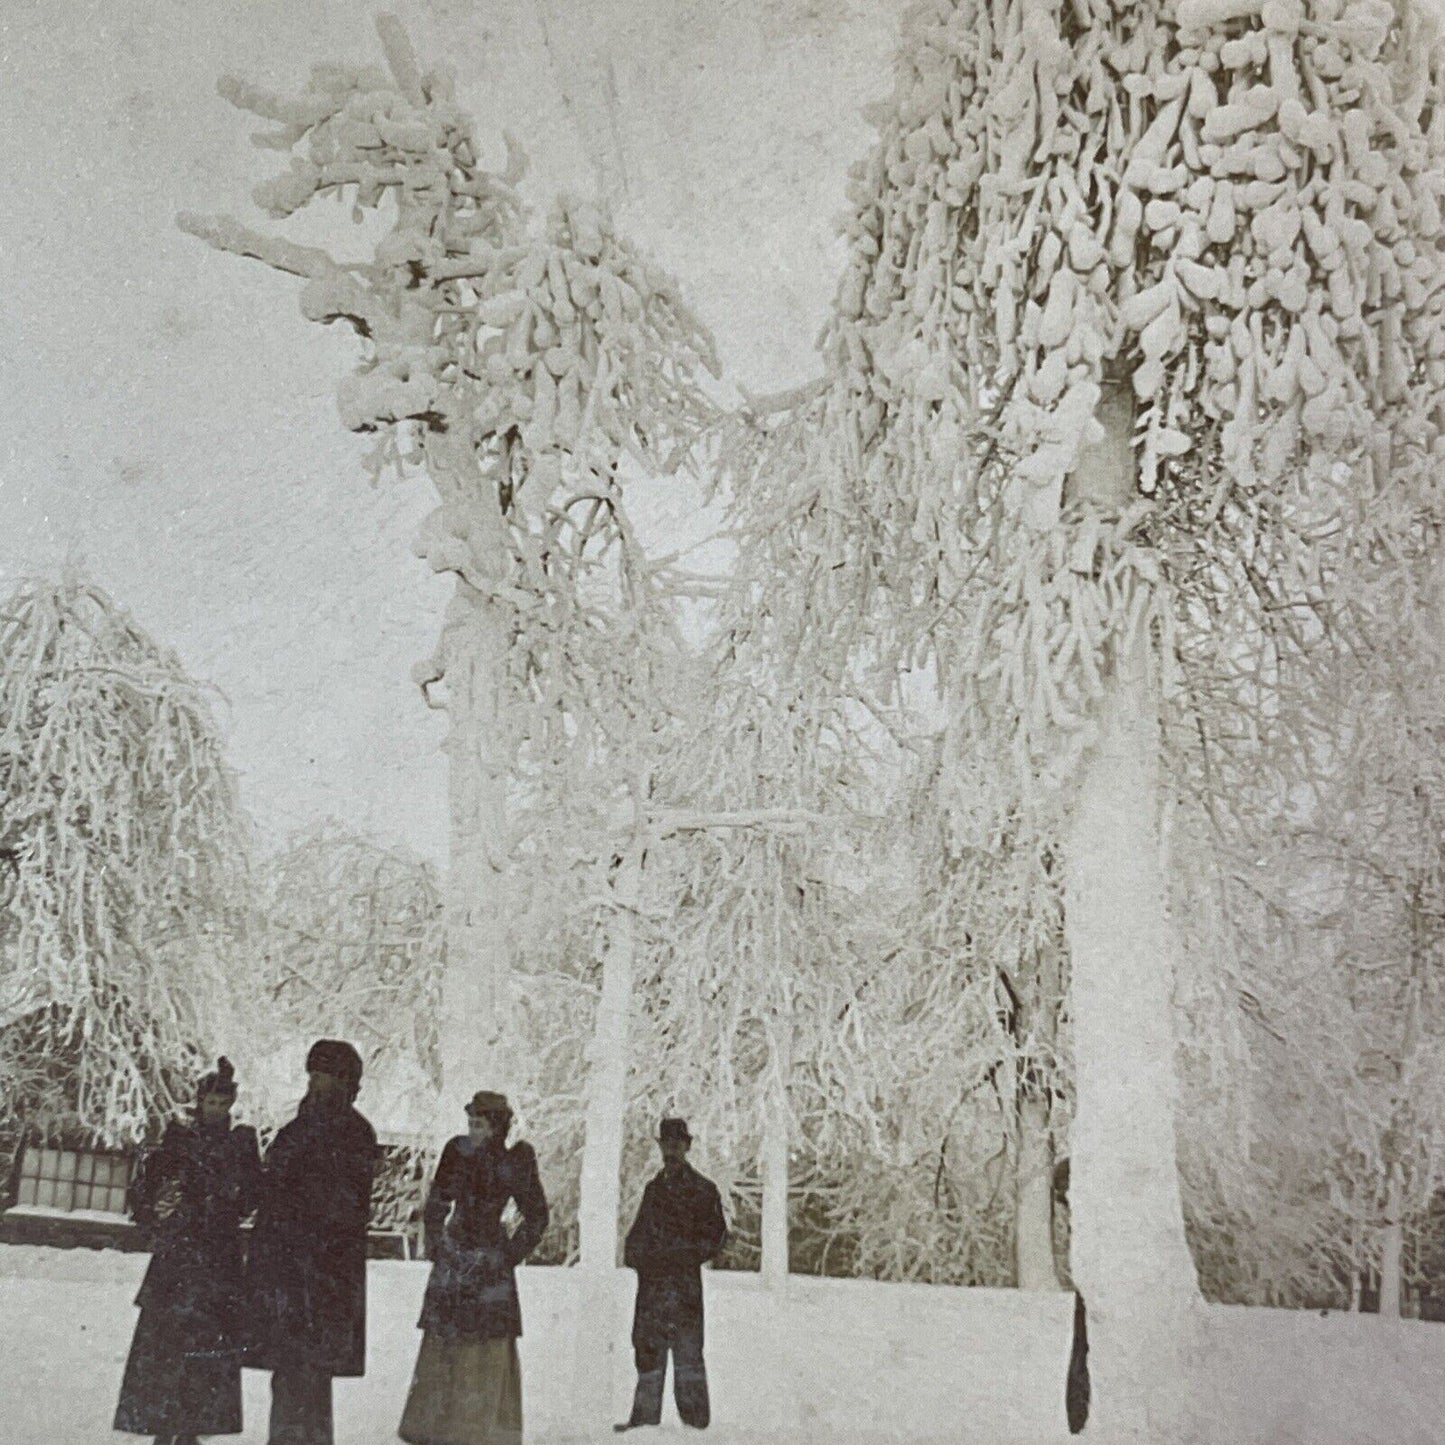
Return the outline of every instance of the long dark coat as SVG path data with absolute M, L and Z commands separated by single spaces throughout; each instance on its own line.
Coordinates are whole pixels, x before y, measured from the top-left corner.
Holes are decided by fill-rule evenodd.
M 279 1130 L 268 1151 L 247 1267 L 248 1367 L 276 1370 L 302 1363 L 336 1376 L 351 1377 L 364 1375 L 366 1328 L 366 1244 L 377 1139 L 370 1123 L 349 1105 L 336 1109 L 318 1106 L 308 1095 L 294 1120 Z
M 624 1244 L 624 1263 L 639 1274 L 632 1338 L 634 1346 L 642 1351 L 665 1341 L 681 1330 L 703 1330 L 703 1291 L 700 1267 L 721 1252 L 728 1236 L 718 1188 L 684 1161 L 671 1177 L 665 1168 L 646 1184 L 639 1211 Z
M 256 1207 L 261 1163 L 255 1131 L 251 1128 L 174 1123 L 169 1125 L 159 1147 L 145 1158 L 131 1189 L 130 1212 L 151 1246 L 152 1258 L 135 1302 L 141 1311 L 127 1362 L 114 1424 L 116 1429 L 139 1434 L 230 1434 L 242 1430 L 240 1378 L 243 1289 L 243 1253 L 239 1222 Z M 176 1200 L 174 1212 L 162 1219 L 156 1209 L 164 1191 Z
M 514 1268 L 536 1248 L 549 1222 L 549 1210 L 532 1147 L 523 1141 L 508 1148 L 489 1142 L 474 1147 L 466 1136 L 458 1136 L 445 1145 L 424 1211 L 427 1253 L 434 1261 L 417 1327 L 448 1340 L 516 1338 L 523 1333 Z M 514 1201 L 522 1218 L 518 1229 L 509 1236 L 501 1221 L 508 1200 Z

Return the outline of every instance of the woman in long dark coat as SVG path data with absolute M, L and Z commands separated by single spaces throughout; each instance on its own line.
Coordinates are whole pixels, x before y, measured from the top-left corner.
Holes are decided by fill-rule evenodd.
M 131 1191 L 132 1216 L 149 1237 L 153 1256 L 135 1303 L 141 1308 L 124 1374 L 114 1429 L 153 1436 L 157 1445 L 194 1445 L 200 1435 L 239 1434 L 242 1429 L 241 1374 L 242 1245 L 239 1224 L 255 1207 L 260 1167 L 256 1131 L 229 1123 L 236 1090 L 231 1064 L 225 1058 L 199 1084 L 194 1122 L 169 1124 L 159 1147 L 145 1160 Z
M 547 1228 L 549 1210 L 533 1150 L 528 1143 L 505 1144 L 512 1116 L 504 1095 L 482 1091 L 467 1106 L 469 1134 L 453 1138 L 445 1145 L 424 1211 L 427 1255 L 434 1261 L 418 1326 L 424 1335 L 398 1435 L 410 1445 L 521 1445 L 523 1417 L 520 1368 L 516 1340 L 523 1333 L 514 1270 L 534 1249 Z M 515 1202 L 522 1222 L 510 1236 L 501 1221 L 509 1199 Z
M 322 1039 L 311 1046 L 306 1063 L 310 1085 L 294 1119 L 279 1130 L 267 1153 L 260 1202 L 252 1235 L 247 1271 L 248 1366 L 272 1371 L 271 1445 L 332 1445 L 332 1380 L 364 1375 L 366 1339 L 366 1246 L 377 1139 L 369 1122 L 352 1106 L 360 1088 L 362 1060 L 350 1043 Z

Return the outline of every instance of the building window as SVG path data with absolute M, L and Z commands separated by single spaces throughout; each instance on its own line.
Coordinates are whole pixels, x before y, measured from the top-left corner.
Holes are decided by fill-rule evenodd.
M 85 1210 L 124 1215 L 131 1168 L 129 1157 L 119 1152 L 66 1149 L 26 1144 L 19 1173 L 16 1205 L 67 1211 Z

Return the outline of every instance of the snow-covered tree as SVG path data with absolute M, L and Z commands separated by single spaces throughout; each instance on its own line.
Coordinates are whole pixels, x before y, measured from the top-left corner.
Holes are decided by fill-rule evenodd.
M 247 1100 L 273 1123 L 286 1118 L 297 1089 L 297 1059 L 314 1036 L 339 1036 L 354 1041 L 365 1062 L 368 1094 L 401 1091 L 401 1096 L 382 1101 L 379 1107 L 422 1124 L 428 1112 L 404 1094 L 435 1088 L 438 1065 L 436 1050 L 441 981 L 445 962 L 441 887 L 431 864 L 331 823 L 311 829 L 258 865 L 252 947 L 255 961 L 236 991 L 237 1061 Z M 256 1068 L 240 1067 L 254 1052 Z
M 439 1064 L 436 1045 L 445 954 L 442 891 L 434 866 L 403 848 L 386 845 L 334 823 L 321 823 L 256 864 L 247 967 L 233 980 L 224 1035 L 227 1051 L 237 1065 L 240 1108 L 266 1131 L 290 1118 L 303 1085 L 302 1066 L 309 1043 L 318 1036 L 343 1037 L 354 1043 L 364 1059 L 363 1106 L 388 1151 L 373 1199 L 373 1224 L 403 1230 L 413 1228 L 436 1151 L 430 1133 Z
M 1327 631 L 1348 624 L 1345 559 L 1385 560 L 1411 544 L 1445 448 L 1445 252 L 1441 231 L 1445 114 L 1439 30 L 1417 7 L 1364 0 L 1306 7 L 1297 0 L 1098 0 L 1071 6 L 1049 0 L 927 0 L 909 12 L 894 98 L 879 110 L 880 141 L 853 180 L 849 263 L 825 346 L 827 371 L 814 450 L 790 497 L 816 517 L 816 549 L 839 611 L 873 609 L 886 592 L 893 658 L 932 658 L 953 717 L 952 756 L 1005 747 L 1014 764 L 994 789 L 996 819 L 1019 815 L 1031 836 L 1056 844 L 1063 892 L 1076 1108 L 1071 1136 L 1072 1274 L 1088 1299 L 1096 1432 L 1107 1439 L 1169 1439 L 1187 1427 L 1189 1327 L 1198 1284 L 1186 1243 L 1174 1146 L 1176 1082 L 1170 1000 L 1173 950 L 1160 857 L 1160 710 L 1179 631 L 1245 612 L 1283 654 L 1310 641 L 1296 615 Z
M 873 1103 L 855 1115 L 844 1167 L 836 1150 L 814 1157 L 827 1198 L 819 1214 L 849 1238 L 857 1267 L 889 1277 L 1057 1286 L 1051 1193 L 1054 1136 L 1067 1120 L 1057 1105 L 1067 1088 L 1055 1047 L 1061 1001 L 1059 885 L 1050 842 L 1030 836 L 1017 817 L 1002 824 L 988 811 L 991 773 L 1007 772 L 1008 754 L 986 756 L 980 739 L 963 759 L 947 746 L 931 669 L 921 669 L 899 689 L 891 607 L 866 575 L 846 565 L 849 525 L 818 484 L 812 447 L 826 424 L 826 389 L 815 385 L 776 397 L 750 400 L 723 455 L 732 524 L 739 544 L 738 616 L 731 625 L 769 665 L 771 705 L 789 718 L 809 716 L 823 748 L 837 755 L 836 804 L 856 807 L 866 793 L 878 824 L 854 845 L 865 856 L 863 916 L 892 923 L 875 948 L 890 964 L 870 970 L 863 997 L 850 1001 L 838 1016 L 852 1028 L 868 1018 Z M 964 766 L 977 786 L 961 783 Z
M 675 1109 L 687 1113 L 710 1148 L 761 1185 L 762 1261 L 767 1282 L 780 1286 L 788 1274 L 788 1159 L 823 1147 L 841 1106 L 866 1110 L 867 1051 L 858 1034 L 837 1022 L 887 928 L 868 917 L 854 879 L 868 826 L 861 787 L 849 794 L 850 761 L 804 698 L 788 699 L 736 657 L 722 655 L 748 646 L 734 634 L 709 656 L 715 684 L 658 784 L 675 807 L 659 810 L 645 898 L 668 922 L 653 932 L 642 994 L 633 1088 L 645 1120 Z
M 980 781 L 990 769 L 1007 770 L 1005 760 L 985 757 L 981 751 L 969 760 L 976 782 L 960 790 L 958 782 L 931 769 L 915 788 L 913 815 L 922 832 L 917 848 L 929 872 L 926 894 L 952 942 L 958 965 L 989 988 L 993 1021 L 984 1073 L 960 1082 L 972 1092 L 987 1078 L 987 1095 L 995 1102 L 1008 1161 L 1013 1267 L 1007 1278 L 1022 1289 L 1055 1289 L 1059 1285 L 1052 1184 L 1060 1143 L 1067 1140 L 1072 1090 L 1067 1055 L 1061 884 L 1054 843 L 1031 835 L 1020 819 L 998 832 L 986 847 L 959 822 L 967 817 L 971 801 L 989 802 L 990 789 Z M 950 1156 L 954 1170 L 974 1168 L 977 1161 L 951 1139 Z
M 22 582 L 0 608 L 0 1028 L 5 1110 L 27 1109 L 33 1122 L 79 1123 L 111 1141 L 139 1139 L 161 1116 L 189 1098 L 194 1066 L 211 1051 L 246 902 L 249 834 L 208 699 L 173 653 L 156 642 L 97 585 L 71 572 L 60 579 Z M 61 1073 L 37 1066 L 41 1058 L 60 1062 Z
M 1440 944 L 1440 613 L 1436 567 L 1399 577 L 1369 608 L 1368 647 L 1338 650 L 1329 669 L 1317 665 L 1310 696 L 1290 709 L 1298 720 L 1307 706 L 1311 731 L 1284 749 L 1253 748 L 1256 768 L 1275 773 L 1289 804 L 1270 818 L 1256 805 L 1217 810 L 1214 832 L 1225 874 L 1221 886 L 1241 937 L 1230 962 L 1256 1054 L 1255 1091 L 1264 1095 L 1250 1131 L 1271 1142 L 1262 1152 L 1281 1176 L 1274 1192 L 1260 1199 L 1260 1213 L 1309 1212 L 1315 1252 L 1332 1260 L 1340 1290 L 1365 1269 L 1381 1274 L 1382 1307 L 1399 1314 L 1402 1252 L 1409 1222 L 1423 1220 L 1440 1171 L 1440 1000 L 1437 975 Z
M 214 245 L 305 278 L 301 309 L 311 320 L 349 324 L 361 343 L 362 361 L 340 389 L 342 420 L 352 431 L 378 434 L 377 466 L 423 467 L 440 500 L 416 545 L 431 567 L 457 579 L 436 655 L 415 673 L 431 704 L 447 709 L 451 815 L 447 902 L 447 960 L 440 1031 L 444 1118 L 452 1119 L 480 1074 L 499 1078 L 508 1054 L 511 950 L 505 896 L 509 792 L 524 739 L 535 747 L 562 742 L 567 688 L 588 670 L 595 618 L 581 584 L 626 530 L 622 480 L 626 461 L 658 474 L 678 463 L 711 413 L 698 377 L 714 364 L 710 341 L 667 280 L 585 203 L 558 204 L 538 227 L 516 193 L 526 162 L 509 138 L 504 170 L 492 171 L 445 70 L 420 72 L 403 30 L 388 16 L 377 23 L 391 71 L 317 66 L 305 91 L 285 98 L 230 79 L 221 84 L 225 97 L 278 126 L 262 142 L 293 153 L 290 170 L 259 188 L 256 199 L 273 217 L 286 218 L 327 196 L 351 195 L 356 216 L 382 212 L 390 226 L 366 262 L 353 263 L 221 220 L 182 216 L 181 225 Z

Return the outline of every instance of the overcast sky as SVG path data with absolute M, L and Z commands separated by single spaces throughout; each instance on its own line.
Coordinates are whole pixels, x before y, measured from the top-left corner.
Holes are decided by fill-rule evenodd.
M 347 336 L 301 320 L 294 281 L 207 249 L 175 229 L 177 210 L 226 211 L 258 225 L 248 192 L 281 158 L 250 146 L 250 119 L 217 97 L 216 78 L 229 71 L 277 89 L 300 85 L 313 61 L 380 60 L 370 5 L 356 0 L 6 0 L 0 3 L 0 132 L 5 138 L 7 181 L 0 217 L 0 393 L 7 405 L 0 445 L 0 590 L 73 556 L 223 697 L 217 704 L 247 805 L 269 838 L 330 815 L 442 859 L 446 828 L 440 723 L 408 682 L 411 663 L 430 652 L 446 590 L 409 551 L 416 523 L 432 504 L 424 487 L 373 489 L 357 464 L 363 448 L 338 425 L 334 388 L 355 357 Z M 843 205 L 847 168 L 870 141 L 859 109 L 886 93 L 900 0 L 421 0 L 390 5 L 408 26 L 422 61 L 447 56 L 485 142 L 513 130 L 534 161 L 528 195 L 541 203 L 558 188 L 610 192 L 620 224 L 675 275 L 717 337 L 731 378 L 762 391 L 807 379 L 840 259 L 832 223 Z M 654 521 L 662 531 L 689 536 L 691 498 L 680 492 Z

